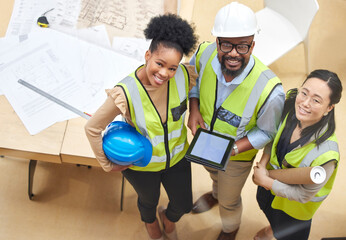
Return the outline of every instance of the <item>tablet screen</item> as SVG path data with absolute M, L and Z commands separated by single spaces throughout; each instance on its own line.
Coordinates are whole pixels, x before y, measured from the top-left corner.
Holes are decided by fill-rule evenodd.
M 199 128 L 196 133 L 194 138 L 191 143 L 189 148 L 186 154 L 186 158 L 191 161 L 194 162 L 211 167 L 222 170 L 224 170 L 229 159 L 232 149 L 234 143 L 234 139 L 226 136 L 203 129 Z

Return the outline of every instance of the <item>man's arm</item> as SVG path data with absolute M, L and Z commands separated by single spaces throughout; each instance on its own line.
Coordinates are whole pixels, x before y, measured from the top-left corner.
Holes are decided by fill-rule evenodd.
M 203 118 L 199 110 L 199 99 L 197 98 L 190 98 L 189 113 L 189 117 L 187 126 L 189 127 L 193 136 L 194 136 L 196 132 L 198 127 L 200 127 L 204 129 L 206 129 Z
M 282 85 L 278 85 L 273 91 L 264 105 L 258 115 L 257 122 L 257 127 L 251 129 L 247 135 L 248 139 L 252 146 L 256 149 L 260 149 L 262 148 L 273 139 L 277 131 L 278 126 L 280 122 L 281 117 L 285 100 L 285 94 Z

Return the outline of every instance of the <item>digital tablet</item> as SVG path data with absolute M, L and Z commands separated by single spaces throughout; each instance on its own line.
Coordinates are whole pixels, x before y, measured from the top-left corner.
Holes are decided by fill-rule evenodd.
M 185 156 L 188 161 L 193 162 L 207 166 L 219 170 L 225 171 L 228 162 L 232 151 L 234 142 L 235 142 L 233 138 L 216 133 L 200 128 L 199 127 L 189 147 Z

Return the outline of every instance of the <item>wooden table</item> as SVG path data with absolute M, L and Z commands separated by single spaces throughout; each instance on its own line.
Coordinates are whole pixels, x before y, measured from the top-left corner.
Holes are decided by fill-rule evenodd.
M 61 161 L 63 163 L 71 163 L 79 165 L 87 165 L 88 167 L 95 166 L 101 167 L 95 158 L 94 154 L 91 149 L 89 142 L 85 134 L 84 130 L 84 126 L 87 120 L 83 118 L 77 118 L 69 120 L 68 121 L 65 134 L 60 153 Z M 124 175 L 122 175 L 121 191 L 120 198 L 120 210 L 123 211 L 123 204 L 125 181 Z
M 77 166 L 84 165 L 89 167 L 93 166 L 100 167 L 92 151 L 84 131 L 84 126 L 87 121 L 83 118 L 77 118 L 62 122 L 57 123 L 35 135 L 30 135 L 21 121 L 4 95 L 0 95 L 0 133 L 2 137 L 0 139 L 0 155 L 29 159 L 28 184 L 28 195 L 30 200 L 33 200 L 34 195 L 32 191 L 33 187 L 33 182 L 37 161 L 42 161 L 55 163 L 59 164 L 66 163 L 76 164 Z M 122 182 L 120 204 L 120 210 L 123 210 L 124 183 L 124 176 L 122 176 Z
M 80 164 L 90 166 L 100 166 L 95 158 L 84 131 L 84 126 L 87 120 L 82 117 L 69 120 L 67 122 L 66 130 L 60 153 L 61 162 L 66 163 Z
M 62 163 L 60 153 L 67 125 L 67 121 L 57 123 L 41 132 L 33 136 L 30 135 L 21 121 L 4 95 L 0 95 L 0 132 L 2 137 L 0 139 L 0 155 L 17 157 L 21 158 L 30 159 L 29 166 L 29 177 L 28 190 L 29 198 L 32 199 L 33 197 L 32 191 L 33 179 L 37 161 L 43 161 L 57 163 Z
M 77 118 L 62 122 L 57 123 L 35 135 L 30 135 L 21 121 L 4 95 L 0 95 L 0 133 L 2 137 L 0 139 L 0 155 L 29 159 L 28 184 L 28 196 L 31 201 L 34 196 L 32 191 L 33 187 L 33 182 L 37 161 L 42 161 L 55 163 L 59 164 L 66 163 L 76 164 L 77 166 L 84 165 L 89 167 L 93 166 L 100 167 L 92 151 L 84 131 L 84 126 L 87 121 L 83 118 Z M 122 176 L 122 183 L 120 205 L 120 209 L 123 210 L 124 180 Z
M 0 95 L 0 133 L 2 137 L 0 139 L 0 155 L 29 159 L 29 170 L 28 193 L 30 199 L 32 200 L 34 196 L 32 192 L 33 180 L 37 161 L 42 161 L 56 163 L 70 163 L 80 165 L 85 165 L 89 167 L 94 166 L 100 166 L 95 158 L 88 141 L 84 132 L 84 127 L 86 120 L 82 118 L 78 118 L 54 124 L 54 125 L 33 136 L 30 135 L 21 121 L 16 114 L 4 95 Z M 5 36 L 12 12 L 14 0 L 0 0 L 0 37 Z M 165 12 L 176 12 L 177 6 L 177 1 L 165 1 Z M 122 177 L 122 184 L 120 209 L 122 210 L 123 201 L 124 177 Z

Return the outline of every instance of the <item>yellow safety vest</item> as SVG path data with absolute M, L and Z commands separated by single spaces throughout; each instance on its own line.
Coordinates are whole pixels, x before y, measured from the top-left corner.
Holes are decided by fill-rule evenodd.
M 187 130 L 184 124 L 184 120 L 187 107 L 187 97 L 189 89 L 189 80 L 188 73 L 184 65 L 179 65 L 174 77 L 169 80 L 168 87 L 168 101 L 167 118 L 166 123 L 162 123 L 161 119 L 147 92 L 142 84 L 136 76 L 135 71 L 116 85 L 123 88 L 127 99 L 131 117 L 136 129 L 152 143 L 153 149 L 152 157 L 150 163 L 145 167 L 131 167 L 131 169 L 138 171 L 149 171 L 156 172 L 173 166 L 183 158 L 188 148 L 187 135 Z
M 283 169 L 288 168 L 284 165 L 297 168 L 299 167 L 320 166 L 332 160 L 336 160 L 338 164 L 340 158 L 336 136 L 335 133 L 317 147 L 314 139 L 303 146 L 299 146 L 285 155 L 283 162 L 287 162 L 287 164 L 282 164 Z M 275 196 L 272 204 L 272 208 L 281 210 L 292 217 L 301 220 L 310 220 L 324 199 L 327 197 L 331 190 L 334 182 L 337 170 L 337 166 L 327 182 L 314 197 L 312 200 L 306 203 L 302 203 L 282 197 Z M 287 115 L 286 118 L 281 125 L 275 138 L 274 139 L 271 154 L 270 163 L 267 167 L 269 170 L 281 168 L 276 154 L 277 150 L 277 145 L 286 123 Z M 272 195 L 276 194 L 272 191 Z
M 244 80 L 227 98 L 217 110 L 215 106 L 217 98 L 217 86 L 218 82 L 217 77 L 212 67 L 211 63 L 217 53 L 216 42 L 212 43 L 202 43 L 200 46 L 196 56 L 196 68 L 199 74 L 200 106 L 200 111 L 208 129 L 231 137 L 237 140 L 245 136 L 256 124 L 257 115 L 263 105 L 275 87 L 281 83 L 278 77 L 266 66 L 255 57 L 255 63 L 253 68 Z M 251 161 L 259 150 L 251 149 L 230 158 L 232 160 Z

